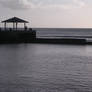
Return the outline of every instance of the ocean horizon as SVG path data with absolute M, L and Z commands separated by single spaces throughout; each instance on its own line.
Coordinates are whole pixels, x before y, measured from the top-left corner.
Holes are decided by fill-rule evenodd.
M 90 45 L 76 45 L 70 44 L 72 45 L 66 44 L 50 44 L 30 43 L 24 43 L 22 44 L 1 44 L 0 47 L 0 92 L 92 92 L 92 46 Z M 38 28 L 34 29 L 33 27 L 33 30 L 36 30 L 37 34 L 37 37 L 52 37 L 71 36 L 92 36 L 92 30 L 90 29 L 68 29 L 42 28 Z
M 0 0 L 0 55 L 0 92 L 92 92 L 92 11 L 92 0 Z
M 35 29 L 37 33 L 37 37 L 54 37 L 67 36 L 92 36 L 92 28 L 33 28 L 34 31 Z

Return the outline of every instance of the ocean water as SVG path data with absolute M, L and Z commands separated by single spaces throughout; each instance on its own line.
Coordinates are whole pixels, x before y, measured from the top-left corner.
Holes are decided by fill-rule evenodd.
M 0 45 L 0 92 L 92 92 L 92 46 L 88 45 L 73 45 L 51 44 L 7 44 L 3 45 Z
M 32 29 L 36 30 L 37 34 L 37 37 L 53 37 L 56 38 L 54 37 L 67 36 L 92 36 L 92 29 L 90 28 L 34 28 Z
M 0 92 L 92 92 L 92 46 L 90 45 L 71 45 L 53 44 L 4 44 L 0 45 Z M 92 29 L 69 29 L 41 28 L 35 28 L 34 30 L 38 31 L 37 32 L 37 37 L 54 37 L 69 36 L 92 36 Z

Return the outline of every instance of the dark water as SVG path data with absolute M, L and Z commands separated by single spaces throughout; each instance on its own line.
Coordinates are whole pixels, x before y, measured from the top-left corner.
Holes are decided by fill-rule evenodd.
M 67 36 L 92 36 L 92 29 L 90 28 L 35 28 L 33 29 L 37 31 L 37 37 L 54 37 Z
M 92 46 L 83 45 L 65 45 L 39 44 L 16 44 L 12 45 L 0 45 L 0 92 L 92 92 Z

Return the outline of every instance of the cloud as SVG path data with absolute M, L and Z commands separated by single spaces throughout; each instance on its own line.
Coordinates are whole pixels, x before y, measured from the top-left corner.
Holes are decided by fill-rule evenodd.
M 79 8 L 85 6 L 85 2 L 82 0 L 0 0 L 0 4 L 1 4 L 5 7 L 7 8 L 19 10 L 23 9 L 38 8 L 55 8 L 66 9 Z
M 31 3 L 34 7 L 31 8 L 48 8 L 46 9 L 51 8 L 52 9 L 53 8 L 66 9 L 80 8 L 85 6 L 86 4 L 84 0 L 31 0 Z M 30 0 L 29 1 L 30 3 Z
M 78 7 L 82 7 L 86 5 L 86 3 L 82 0 L 73 0 L 73 1 Z
M 27 9 L 31 7 L 31 3 L 30 5 L 28 0 L 0 0 L 0 4 L 5 7 L 7 8 L 20 10 L 21 9 Z
M 39 7 L 46 8 L 54 8 L 67 9 L 80 8 L 85 6 L 86 5 L 84 1 L 82 0 L 64 0 L 66 1 L 62 0 L 64 1 L 59 0 L 53 1 L 55 0 L 48 0 L 50 1 L 47 0 L 47 2 L 43 1 L 41 2 L 40 0 L 40 4 Z

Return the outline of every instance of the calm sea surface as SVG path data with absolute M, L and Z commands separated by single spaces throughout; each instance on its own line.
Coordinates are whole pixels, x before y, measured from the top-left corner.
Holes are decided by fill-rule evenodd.
M 10 45 L 0 45 L 0 92 L 92 92 L 92 46 L 84 45 L 65 45 L 43 44 L 14 44 Z
M 0 92 L 92 92 L 92 46 L 88 45 L 68 45 L 56 44 L 58 45 L 52 44 L 7 44 L 3 45 L 0 45 Z M 44 29 L 40 28 L 42 29 L 36 29 L 37 31 L 37 37 L 49 37 L 68 36 L 92 36 L 92 29 L 54 29 Z
M 54 37 L 67 36 L 92 36 L 92 29 L 91 28 L 87 29 L 89 28 L 35 28 L 33 29 L 37 31 L 37 37 Z

